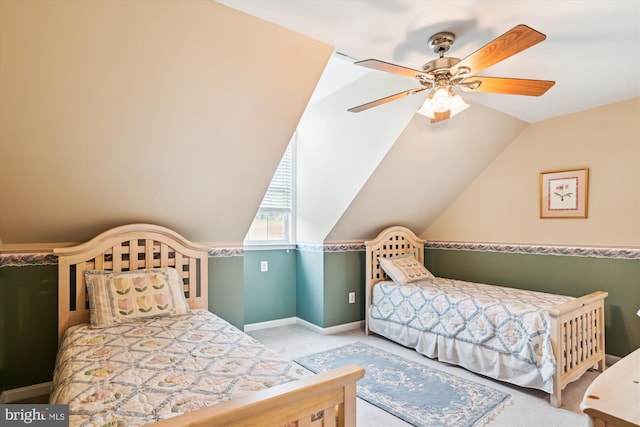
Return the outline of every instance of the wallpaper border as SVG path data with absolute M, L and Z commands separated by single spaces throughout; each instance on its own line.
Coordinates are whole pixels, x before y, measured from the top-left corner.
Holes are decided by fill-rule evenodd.
M 332 242 L 334 243 L 304 244 L 297 244 L 297 250 L 303 251 L 314 252 L 343 252 L 362 251 L 366 250 L 364 242 L 346 242 L 342 243 L 338 242 Z
M 487 243 L 442 242 L 429 241 L 425 243 L 425 249 L 437 249 L 448 250 L 471 251 L 509 253 L 538 255 L 549 255 L 598 258 L 627 259 L 640 259 L 640 248 L 617 248 L 595 247 L 565 246 L 539 245 L 501 244 Z
M 425 249 L 468 251 L 537 255 L 567 256 L 634 260 L 640 259 L 640 248 L 617 248 L 595 247 L 565 246 L 480 243 L 433 241 L 429 241 L 425 243 Z M 51 265 L 58 265 L 57 256 L 49 252 L 35 252 L 33 253 L 6 253 L 0 254 L 0 268 L 5 267 Z M 362 251 L 366 250 L 364 242 L 349 242 L 343 243 L 335 242 L 320 244 L 300 244 L 296 246 L 296 250 L 311 252 L 345 252 Z M 243 257 L 244 249 L 240 247 L 223 248 L 217 247 L 209 249 L 208 254 L 210 258 L 234 257 Z
M 17 266 L 29 266 L 52 265 L 58 265 L 58 258 L 56 255 L 49 253 L 19 253 L 17 254 L 0 254 L 0 268 L 10 266 L 14 267 Z
M 208 256 L 211 258 L 234 257 L 240 257 L 244 255 L 244 249 L 241 247 L 233 247 L 225 248 L 218 247 L 214 248 L 210 248 L 208 251 Z

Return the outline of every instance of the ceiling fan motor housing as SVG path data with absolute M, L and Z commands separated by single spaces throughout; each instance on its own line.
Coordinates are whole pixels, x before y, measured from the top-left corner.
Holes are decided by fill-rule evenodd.
M 428 41 L 429 45 L 433 52 L 441 56 L 448 51 L 453 44 L 455 40 L 455 34 L 450 32 L 440 32 L 430 37 Z
M 429 73 L 436 74 L 442 72 L 449 72 L 450 68 L 457 64 L 461 59 L 450 57 L 443 57 L 432 60 L 428 62 L 423 65 L 422 69 L 425 73 Z
M 422 71 L 429 75 L 433 78 L 420 79 L 424 86 L 430 83 L 433 87 L 440 86 L 444 86 L 444 84 L 451 76 L 450 69 L 461 60 L 451 57 L 444 57 L 444 53 L 447 52 L 455 41 L 455 34 L 450 32 L 441 32 L 433 35 L 428 39 L 429 47 L 440 57 L 423 64 Z

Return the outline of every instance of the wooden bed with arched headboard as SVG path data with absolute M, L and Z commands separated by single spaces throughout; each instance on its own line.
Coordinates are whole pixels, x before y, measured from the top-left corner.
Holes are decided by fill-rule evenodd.
M 417 237 L 410 229 L 402 226 L 392 226 L 381 231 L 376 238 L 365 242 L 366 250 L 366 334 L 371 331 L 419 351 L 427 356 L 462 366 L 472 371 L 518 385 L 549 391 L 551 404 L 558 407 L 562 405 L 561 392 L 570 383 L 595 366 L 601 371 L 605 370 L 604 321 L 604 300 L 608 294 L 599 290 L 578 298 L 561 296 L 435 277 L 424 268 L 424 246 L 426 241 Z M 467 329 L 475 328 L 474 333 L 481 332 L 477 319 L 482 318 L 485 327 L 504 312 L 510 315 L 500 317 L 500 324 L 495 326 L 495 330 L 501 328 L 511 334 L 518 334 L 520 326 L 528 322 L 517 316 L 535 316 L 541 329 L 524 330 L 533 340 L 540 336 L 548 336 L 548 341 L 542 340 L 528 342 L 523 338 L 519 347 L 537 355 L 539 351 L 543 356 L 528 362 L 522 355 L 496 349 L 486 344 L 494 337 L 488 334 L 475 342 L 464 334 Z M 431 277 L 400 283 L 395 279 L 391 279 L 381 264 L 381 259 L 405 258 L 411 256 Z M 448 320 L 455 324 L 455 330 L 438 330 Z M 520 324 L 511 328 L 506 318 L 511 317 Z M 501 304 L 500 298 L 514 300 L 514 305 Z M 423 306 L 417 306 L 417 295 L 424 295 Z M 401 301 L 401 295 L 407 295 L 407 305 Z M 467 310 L 467 318 L 457 315 Z M 533 301 L 530 306 L 522 303 L 526 300 Z M 479 294 L 485 302 L 474 298 Z M 523 372 L 516 379 L 515 372 Z
M 363 368 L 353 365 L 314 375 L 301 371 L 299 366 L 270 352 L 255 340 L 208 311 L 208 247 L 191 242 L 173 230 L 153 224 L 130 224 L 111 229 L 82 244 L 55 249 L 59 264 L 59 348 L 50 403 L 70 405 L 70 425 L 78 425 L 86 421 L 135 425 L 154 423 L 159 426 L 244 426 L 248 425 L 281 426 L 356 426 L 356 383 L 364 374 Z M 246 372 L 236 372 L 231 369 L 250 359 L 255 366 L 257 354 L 263 354 L 270 370 L 279 365 L 288 374 L 265 380 L 261 386 Z M 188 314 L 172 314 L 166 308 L 172 300 L 163 294 L 165 287 L 179 286 L 188 307 Z M 224 387 L 216 383 L 218 377 L 230 384 L 238 384 L 238 391 L 217 397 L 213 391 Z M 98 306 L 105 307 L 113 324 L 95 326 Z M 155 305 L 169 314 L 146 317 L 147 303 L 151 314 Z M 116 296 L 106 302 L 96 300 L 103 294 Z M 91 282 L 93 275 L 101 278 L 87 289 L 87 277 Z M 131 319 L 125 318 L 137 308 L 141 316 Z M 174 273 L 176 269 L 178 281 L 171 282 Z M 181 300 L 177 297 L 176 307 L 180 308 Z

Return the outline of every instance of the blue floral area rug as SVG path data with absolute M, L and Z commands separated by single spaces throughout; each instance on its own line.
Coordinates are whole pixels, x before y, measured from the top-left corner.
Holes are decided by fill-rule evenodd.
M 410 424 L 421 427 L 467 427 L 484 425 L 506 405 L 510 402 L 510 395 L 486 386 L 439 371 L 362 343 L 356 343 L 303 357 L 295 360 L 300 365 L 316 373 L 353 363 L 365 368 L 365 377 L 358 382 L 357 389 L 358 397 L 400 418 Z

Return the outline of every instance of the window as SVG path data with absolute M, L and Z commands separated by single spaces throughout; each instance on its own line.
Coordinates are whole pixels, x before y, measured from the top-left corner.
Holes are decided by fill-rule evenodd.
M 295 136 L 287 148 L 273 177 L 254 220 L 245 239 L 245 244 L 285 244 L 292 243 L 293 215 L 293 185 L 294 167 L 293 148 Z

